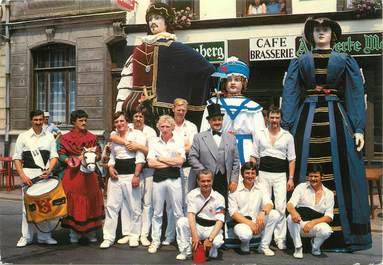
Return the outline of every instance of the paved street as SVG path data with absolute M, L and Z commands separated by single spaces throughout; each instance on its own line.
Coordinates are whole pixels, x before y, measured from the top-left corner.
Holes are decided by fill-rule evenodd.
M 24 248 L 16 248 L 16 243 L 20 235 L 20 227 L 21 219 L 20 215 L 21 209 L 20 201 L 4 200 L 0 198 L 0 219 L 1 229 L 0 234 L 1 242 L 1 258 L 0 263 L 29 264 L 125 264 L 192 264 L 191 260 L 183 262 L 177 262 L 175 259 L 177 249 L 173 246 L 161 248 L 158 254 L 148 254 L 146 248 L 141 247 L 132 249 L 127 246 L 117 245 L 107 250 L 102 250 L 98 248 L 98 244 L 80 245 L 74 245 L 69 243 L 67 231 L 61 229 L 54 232 L 53 236 L 59 241 L 59 245 L 53 247 L 35 244 Z M 276 256 L 271 258 L 258 254 L 254 254 L 243 256 L 239 255 L 233 250 L 225 250 L 223 256 L 223 260 L 206 263 L 209 264 L 382 264 L 382 233 L 373 233 L 373 247 L 366 251 L 362 251 L 351 254 L 339 253 L 326 253 L 319 257 L 313 257 L 310 253 L 306 253 L 303 260 L 297 260 L 292 257 L 291 251 L 284 252 L 280 251 L 276 251 Z

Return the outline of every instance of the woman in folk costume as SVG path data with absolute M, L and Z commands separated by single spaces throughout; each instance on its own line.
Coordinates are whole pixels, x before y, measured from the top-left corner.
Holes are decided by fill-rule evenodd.
M 95 231 L 97 228 L 101 228 L 105 217 L 104 208 L 103 195 L 100 186 L 99 175 L 95 172 L 91 172 L 87 173 L 85 169 L 76 161 L 85 159 L 83 155 L 83 148 L 87 148 L 96 147 L 95 151 L 99 159 L 101 153 L 101 149 L 97 142 L 97 139 L 95 135 L 86 130 L 87 120 L 88 116 L 86 112 L 82 110 L 76 110 L 71 113 L 71 123 L 75 126 L 72 130 L 61 137 L 58 152 L 60 161 L 67 165 L 62 181 L 68 203 L 68 216 L 62 221 L 62 226 L 66 228 L 70 228 L 70 243 L 77 243 L 80 237 L 86 238 L 91 242 L 96 242 Z
M 256 130 L 265 128 L 264 119 L 262 113 L 262 107 L 257 103 L 242 95 L 247 86 L 249 75 L 249 68 L 244 62 L 240 61 L 235 57 L 229 57 L 227 61 L 220 66 L 218 71 L 211 76 L 215 77 L 219 77 L 223 87 L 222 92 L 222 97 L 218 91 L 218 96 L 210 98 L 208 101 L 208 105 L 215 103 L 221 104 L 221 110 L 224 115 L 222 130 L 234 134 L 237 140 L 237 145 L 241 164 L 249 161 L 253 148 L 252 133 Z M 203 116 L 201 126 L 201 131 L 204 131 L 210 128 L 206 118 L 208 114 L 207 109 L 206 109 Z
M 150 5 L 146 13 L 146 18 L 148 35 L 142 39 L 142 44 L 137 46 L 125 64 L 121 74 L 121 80 L 117 87 L 118 91 L 116 111 L 124 111 L 129 117 L 134 108 L 135 110 L 141 101 L 151 115 L 146 117 L 147 122 L 155 127 L 156 119 L 161 115 L 171 113 L 174 99 L 179 98 L 183 98 L 189 102 L 188 109 L 189 119 L 195 122 L 201 120 L 202 113 L 204 109 L 204 105 L 209 95 L 209 77 L 214 71 L 214 66 L 191 47 L 176 41 L 176 37 L 173 33 L 174 16 L 174 12 L 167 4 L 161 3 L 155 3 Z
M 306 21 L 304 28 L 304 36 L 309 44 L 313 45 L 313 50 L 291 61 L 284 84 L 282 110 L 283 126 L 290 129 L 295 138 L 296 156 L 296 170 L 294 182 L 298 183 L 305 182 L 308 164 L 321 164 L 324 170 L 323 184 L 335 193 L 334 219 L 331 224 L 333 235 L 325 242 L 325 247 L 352 251 L 371 248 L 371 241 L 367 183 L 365 177 L 364 161 L 361 151 L 364 144 L 365 111 L 363 82 L 358 64 L 350 55 L 333 51 L 331 47 L 341 34 L 341 29 L 338 23 L 326 18 L 310 19 Z

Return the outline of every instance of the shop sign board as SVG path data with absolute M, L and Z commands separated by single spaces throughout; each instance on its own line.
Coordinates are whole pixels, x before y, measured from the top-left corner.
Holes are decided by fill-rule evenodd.
M 295 57 L 295 40 L 296 36 L 276 36 L 272 37 L 259 37 L 250 39 L 249 48 L 249 57 L 250 61 L 280 60 L 284 60 L 291 59 Z
M 345 53 L 349 54 L 353 56 L 381 56 L 383 48 L 382 32 L 378 33 L 372 33 L 350 34 L 344 34 L 335 44 L 333 49 L 338 52 Z M 296 52 L 296 56 L 300 57 L 299 56 L 306 52 L 310 50 L 309 48 L 301 36 L 295 38 Z
M 226 55 L 226 41 L 219 41 L 215 42 L 211 42 L 191 43 L 187 43 L 187 44 L 198 52 L 206 59 L 211 63 L 221 63 L 225 61 Z

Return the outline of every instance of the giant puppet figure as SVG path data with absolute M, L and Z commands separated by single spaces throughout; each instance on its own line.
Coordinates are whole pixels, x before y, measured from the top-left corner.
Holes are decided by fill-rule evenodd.
M 363 133 L 365 125 L 364 90 L 363 83 L 358 64 L 350 55 L 336 52 L 331 49 L 332 45 L 341 36 L 341 29 L 338 23 L 327 18 L 307 19 L 304 28 L 304 36 L 308 43 L 313 46 L 313 50 L 291 61 L 284 84 L 282 110 L 283 126 L 290 129 L 295 138 L 296 154 L 296 160 L 295 183 L 306 182 L 307 168 L 309 164 L 322 164 L 324 173 L 322 183 L 335 193 L 334 219 L 331 225 L 333 234 L 325 244 L 329 248 L 340 248 L 348 250 L 359 250 L 371 247 L 371 240 L 368 202 L 367 198 L 368 194 L 362 150 L 364 143 Z
M 250 156 L 253 152 L 253 147 L 252 134 L 257 130 L 265 128 L 264 119 L 262 113 L 262 107 L 257 103 L 242 95 L 247 86 L 249 75 L 249 68 L 244 62 L 240 61 L 235 57 L 231 57 L 218 68 L 220 69 L 211 76 L 220 78 L 219 85 L 223 91 L 218 91 L 218 96 L 210 98 L 208 101 L 208 105 L 215 103 L 217 103 L 221 106 L 221 110 L 224 114 L 224 118 L 222 128 L 223 131 L 231 133 L 236 137 L 239 156 L 241 165 L 250 160 Z M 211 128 L 206 118 L 208 114 L 207 108 L 203 116 L 201 126 L 201 132 Z
M 146 13 L 146 20 L 148 28 L 148 35 L 143 38 L 142 44 L 136 47 L 124 66 L 120 83 L 118 85 L 118 90 L 116 111 L 122 110 L 129 115 L 141 103 L 146 106 L 147 112 L 153 114 L 146 119 L 152 124 L 155 124 L 155 119 L 161 115 L 170 113 L 174 99 L 179 98 L 183 98 L 189 102 L 188 109 L 189 119 L 200 122 L 205 103 L 209 95 L 209 89 L 208 87 L 210 74 L 214 72 L 214 66 L 192 48 L 179 42 L 176 42 L 176 37 L 173 33 L 172 28 L 174 17 L 174 12 L 167 4 L 161 3 L 155 3 L 150 5 Z

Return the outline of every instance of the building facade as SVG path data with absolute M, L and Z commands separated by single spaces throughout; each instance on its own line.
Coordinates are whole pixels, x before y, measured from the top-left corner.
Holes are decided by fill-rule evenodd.
M 38 108 L 51 112 L 52 120 L 64 129 L 68 128 L 70 112 L 74 109 L 85 109 L 89 114 L 89 128 L 101 137 L 112 129 L 111 117 L 114 110 L 117 87 L 123 65 L 133 49 L 146 34 L 145 11 L 151 0 L 138 0 L 133 12 L 124 12 L 109 1 L 84 1 L 78 0 L 68 1 L 29 0 L 25 1 L 9 1 L 11 10 L 10 25 L 11 54 L 10 95 L 10 126 L 9 131 L 10 141 L 14 142 L 18 134 L 29 127 L 28 111 Z M 180 11 L 189 7 L 194 16 L 190 27 L 176 30 L 178 41 L 189 44 L 214 64 L 218 64 L 230 56 L 236 56 L 248 63 L 251 69 L 251 77 L 246 94 L 266 108 L 271 104 L 278 102 L 282 91 L 284 74 L 287 69 L 290 59 L 308 50 L 301 38 L 304 22 L 308 16 L 325 16 L 340 22 L 344 36 L 337 44 L 336 49 L 353 54 L 362 68 L 366 81 L 367 95 L 375 114 L 373 121 L 369 125 L 373 130 L 372 149 L 378 160 L 381 153 L 382 123 L 382 56 L 382 34 L 381 11 L 357 18 L 350 0 L 308 0 L 265 1 L 264 13 L 257 13 L 257 1 L 243 0 L 161 0 L 168 3 Z M 4 141 L 5 132 L 1 136 L 0 141 Z M 0 126 L 2 112 L 0 104 Z M 0 91 L 4 90 L 1 84 L 0 78 Z

